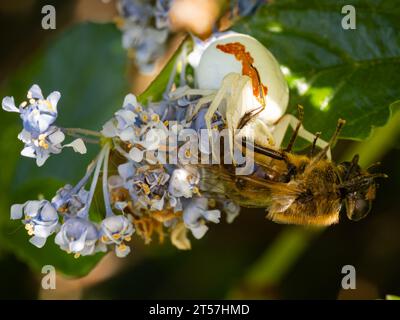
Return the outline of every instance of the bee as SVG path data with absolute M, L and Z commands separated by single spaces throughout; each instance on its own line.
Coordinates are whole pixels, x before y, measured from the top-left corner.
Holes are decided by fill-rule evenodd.
M 247 176 L 235 176 L 234 165 L 220 165 L 202 166 L 202 172 L 201 189 L 209 193 L 212 198 L 222 194 L 243 207 L 263 208 L 267 209 L 267 218 L 278 223 L 303 225 L 326 226 L 338 223 L 341 210 L 345 210 L 349 219 L 357 221 L 365 217 L 371 209 L 371 204 L 375 197 L 377 185 L 374 179 L 387 177 L 384 173 L 372 173 L 374 165 L 364 171 L 358 164 L 359 156 L 355 155 L 351 161 L 347 161 L 337 164 L 327 158 L 327 151 L 334 146 L 345 121 L 339 119 L 334 133 L 327 146 L 316 153 L 316 142 L 320 134 L 316 134 L 309 155 L 293 154 L 292 149 L 302 122 L 302 110 L 300 106 L 300 115 L 298 124 L 294 131 L 286 148 L 277 149 L 253 145 L 253 151 L 249 151 L 242 141 L 242 149 L 246 152 L 253 152 L 256 168 L 252 174 Z

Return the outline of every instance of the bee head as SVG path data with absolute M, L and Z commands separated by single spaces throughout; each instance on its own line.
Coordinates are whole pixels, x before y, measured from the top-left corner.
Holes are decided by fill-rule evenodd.
M 369 167 L 366 171 L 362 170 L 358 163 L 359 158 L 357 154 L 351 161 L 342 162 L 339 166 L 340 178 L 341 182 L 339 186 L 340 193 L 345 202 L 347 217 L 352 220 L 357 221 L 365 217 L 370 212 L 372 205 L 372 201 L 374 200 L 377 186 L 375 179 L 378 178 L 386 178 L 387 176 L 381 173 L 373 173 L 371 170 L 379 164 L 375 164 Z

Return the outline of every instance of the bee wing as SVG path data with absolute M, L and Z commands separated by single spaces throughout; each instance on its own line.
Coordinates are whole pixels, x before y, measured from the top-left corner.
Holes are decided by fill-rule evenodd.
M 239 190 L 236 185 L 238 177 L 224 168 L 219 166 L 203 166 L 201 169 L 200 188 L 203 192 L 207 193 L 209 197 L 222 198 L 226 198 L 234 196 L 236 199 L 242 197 L 244 192 L 254 203 L 247 202 L 244 206 L 259 207 L 266 207 L 278 212 L 285 211 L 301 193 L 302 189 L 294 182 L 287 183 L 274 181 L 267 178 L 263 179 L 254 175 L 246 176 L 239 176 L 245 184 L 244 190 Z

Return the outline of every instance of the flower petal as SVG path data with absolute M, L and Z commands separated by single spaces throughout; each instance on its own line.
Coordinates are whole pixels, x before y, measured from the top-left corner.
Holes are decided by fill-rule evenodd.
M 128 141 L 134 138 L 135 136 L 135 135 L 134 131 L 132 127 L 128 127 L 120 132 L 119 135 L 120 139 L 124 141 Z
M 45 245 L 47 238 L 44 237 L 34 236 L 30 238 L 29 242 L 33 244 L 35 246 L 39 248 L 41 248 Z
M 51 144 L 57 145 L 55 144 L 60 144 L 64 141 L 65 137 L 65 135 L 61 130 L 57 130 L 57 131 L 53 133 L 48 136 L 48 140 L 52 143 Z
M 188 230 L 184 224 L 185 223 L 178 223 L 174 228 L 171 233 L 171 240 L 172 244 L 180 250 L 190 250 L 191 248 L 191 243 L 187 236 L 187 234 Z
M 136 162 L 141 162 L 143 159 L 143 151 L 138 149 L 139 148 L 134 147 L 130 150 L 129 155 L 130 159 Z
M 137 100 L 136 96 L 132 94 L 127 94 L 129 95 L 126 95 L 123 103 L 123 107 L 125 107 L 129 105 L 129 104 L 135 107 L 136 107 L 138 103 Z
M 24 208 L 24 212 L 26 216 L 27 215 L 31 217 L 33 217 L 37 215 L 39 211 L 41 205 L 41 201 L 37 200 L 32 200 L 34 201 L 28 201 L 25 206 Z
M 135 172 L 134 168 L 131 162 L 127 162 L 118 166 L 118 172 L 119 174 L 125 181 L 132 177 L 134 177 L 133 176 Z
M 122 258 L 126 257 L 131 251 L 130 247 L 128 246 L 124 246 L 122 251 L 120 248 L 120 246 L 115 246 L 115 253 L 117 257 Z
M 111 119 L 103 125 L 103 128 L 101 132 L 105 137 L 109 137 L 109 138 L 117 136 L 118 133 L 115 126 L 114 121 L 115 120 Z
M 48 95 L 47 99 L 50 103 L 53 110 L 50 111 L 55 112 L 57 113 L 57 105 L 59 100 L 61 96 L 60 92 L 56 91 L 54 91 Z
M 74 151 L 79 153 L 81 154 L 85 154 L 87 151 L 87 149 L 85 145 L 83 140 L 79 138 L 75 140 L 71 143 L 63 146 L 66 147 L 72 147 Z
M 50 154 L 48 153 L 45 153 L 37 155 L 36 162 L 37 166 L 39 167 L 43 166 L 47 159 L 49 158 Z
M 26 147 L 21 151 L 21 155 L 27 157 L 32 158 L 36 158 L 36 156 L 35 149 L 33 147 L 29 146 L 27 147 Z
M 79 239 L 70 243 L 70 250 L 73 252 L 78 252 L 82 251 L 85 247 L 85 242 L 88 231 L 86 230 L 87 231 L 83 232 Z
M 58 220 L 58 215 L 56 210 L 50 202 L 46 202 L 42 209 L 40 214 L 43 221 L 53 221 Z
M 19 113 L 19 109 L 15 106 L 14 98 L 12 97 L 7 96 L 3 98 L 2 102 L 2 106 L 3 110 L 10 112 L 15 112 Z
M 37 84 L 35 84 L 29 89 L 28 94 L 28 99 L 32 99 L 30 98 L 37 99 L 44 99 L 42 92 L 40 88 Z
M 10 215 L 12 220 L 21 219 L 23 215 L 23 211 L 25 204 L 13 204 L 11 208 L 11 213 Z
M 202 224 L 201 225 L 194 227 L 190 227 L 190 229 L 193 235 L 196 239 L 201 239 L 205 234 L 208 230 L 209 229 L 206 225 Z
M 219 210 L 208 210 L 203 213 L 203 217 L 208 221 L 216 223 L 219 223 L 220 221 L 221 214 Z

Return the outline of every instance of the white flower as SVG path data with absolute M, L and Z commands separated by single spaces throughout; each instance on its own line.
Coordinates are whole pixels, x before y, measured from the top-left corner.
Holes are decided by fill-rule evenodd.
M 116 256 L 121 257 L 126 257 L 130 252 L 130 247 L 123 242 L 129 242 L 133 233 L 135 231 L 131 222 L 128 218 L 122 215 L 114 215 L 106 218 L 102 221 L 101 226 L 100 232 L 101 236 L 101 241 L 105 244 L 109 245 L 111 244 L 115 244 L 115 250 Z
M 240 206 L 234 202 L 230 200 L 225 200 L 223 203 L 223 210 L 226 214 L 226 220 L 228 223 L 232 223 L 237 216 L 239 215 L 240 211 Z
M 98 238 L 99 233 L 96 226 L 91 222 L 83 218 L 75 217 L 66 220 L 57 234 L 55 238 L 55 243 L 60 246 L 61 249 L 70 253 L 74 253 L 76 258 L 80 256 L 92 255 L 99 251 L 103 251 L 105 250 L 104 246 L 99 245 L 99 246 L 96 245 Z
M 170 194 L 174 197 L 180 197 L 191 198 L 193 195 L 193 191 L 197 188 L 196 186 L 199 181 L 199 177 L 198 172 L 190 172 L 182 168 L 174 170 L 171 177 L 168 190 Z
M 184 207 L 183 214 L 183 220 L 187 228 L 189 228 L 196 239 L 200 239 L 204 236 L 208 229 L 208 228 L 205 224 L 206 220 L 214 223 L 218 223 L 221 215 L 219 210 L 208 210 L 208 198 L 194 198 Z
M 58 222 L 59 218 L 57 211 L 51 203 L 45 199 L 41 201 L 29 201 L 24 204 L 16 204 L 11 207 L 11 219 L 15 220 L 24 217 L 23 223 L 25 224 L 25 228 L 30 236 L 34 236 L 30 240 L 31 243 L 40 248 L 43 247 L 48 237 L 56 231 L 59 226 Z

